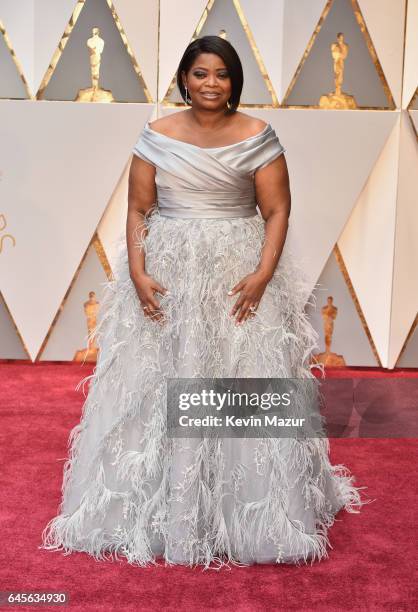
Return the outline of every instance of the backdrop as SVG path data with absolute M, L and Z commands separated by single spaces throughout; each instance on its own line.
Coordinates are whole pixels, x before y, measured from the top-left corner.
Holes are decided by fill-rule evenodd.
M 0 359 L 77 360 L 86 352 L 88 330 L 94 326 L 105 281 L 111 278 L 115 239 L 124 231 L 127 206 L 127 182 L 131 151 L 146 121 L 185 107 L 175 84 L 176 69 L 187 44 L 195 37 L 213 33 L 227 38 L 236 47 L 243 64 L 245 79 L 240 109 L 271 123 L 285 148 L 292 190 L 292 210 L 288 239 L 303 262 L 316 299 L 316 308 L 307 304 L 323 352 L 325 332 L 331 340 L 331 350 L 345 365 L 418 367 L 418 211 L 416 194 L 418 102 L 418 0 L 107 0 L 0 0 Z M 92 86 L 91 64 L 100 61 L 99 88 L 114 101 L 107 103 L 75 101 Z M 96 26 L 104 46 L 91 33 Z M 91 57 L 87 43 L 91 39 L 94 53 Z

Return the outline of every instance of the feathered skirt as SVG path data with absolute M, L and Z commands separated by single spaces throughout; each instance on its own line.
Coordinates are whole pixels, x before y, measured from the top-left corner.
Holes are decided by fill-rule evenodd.
M 264 240 L 264 221 L 260 216 L 226 219 L 183 219 L 164 217 L 156 210 L 147 218 L 148 234 L 137 241 L 145 248 L 146 271 L 170 292 L 158 298 L 166 319 L 162 325 L 144 316 L 129 270 L 125 238 L 120 236 L 113 280 L 106 283 L 95 334 L 100 353 L 92 375 L 81 380 L 78 387 L 90 382 L 80 422 L 70 431 L 68 457 L 64 466 L 61 503 L 57 515 L 49 521 L 42 533 L 42 549 L 87 552 L 98 560 L 125 557 L 129 563 L 145 566 L 160 563 L 220 568 L 224 565 L 250 565 L 256 563 L 308 563 L 328 556 L 328 530 L 340 508 L 357 513 L 364 502 L 349 470 L 343 465 L 330 465 L 328 438 L 178 438 L 167 436 L 166 378 L 222 378 L 249 377 L 272 378 L 315 378 L 308 361 L 319 337 L 304 312 L 308 283 L 286 246 L 253 318 L 238 326 L 229 313 L 240 293 L 228 297 L 228 291 L 258 265 Z

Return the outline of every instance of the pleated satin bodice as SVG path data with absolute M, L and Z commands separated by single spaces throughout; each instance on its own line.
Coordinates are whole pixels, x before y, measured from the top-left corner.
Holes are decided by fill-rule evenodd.
M 256 170 L 265 166 L 285 151 L 271 125 L 267 124 L 260 133 L 233 144 L 219 147 L 204 148 L 169 137 L 153 130 L 147 121 L 133 150 L 134 154 L 155 166 L 156 170 L 155 179 L 157 191 L 157 205 L 161 215 L 179 218 L 228 218 L 253 216 L 257 214 L 254 175 Z

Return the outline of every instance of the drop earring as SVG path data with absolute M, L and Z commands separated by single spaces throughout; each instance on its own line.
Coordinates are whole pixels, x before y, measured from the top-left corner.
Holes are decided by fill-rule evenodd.
M 191 98 L 190 101 L 189 103 L 188 94 L 188 89 L 186 84 L 185 86 L 185 96 L 186 104 L 190 104 L 191 106 Z

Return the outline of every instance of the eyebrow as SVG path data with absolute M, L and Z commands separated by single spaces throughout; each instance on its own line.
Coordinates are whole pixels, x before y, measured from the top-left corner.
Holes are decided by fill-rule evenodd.
M 192 69 L 200 69 L 207 70 L 207 68 L 200 66 L 196 66 Z M 215 70 L 227 70 L 227 68 L 225 67 L 223 68 L 219 68 Z

